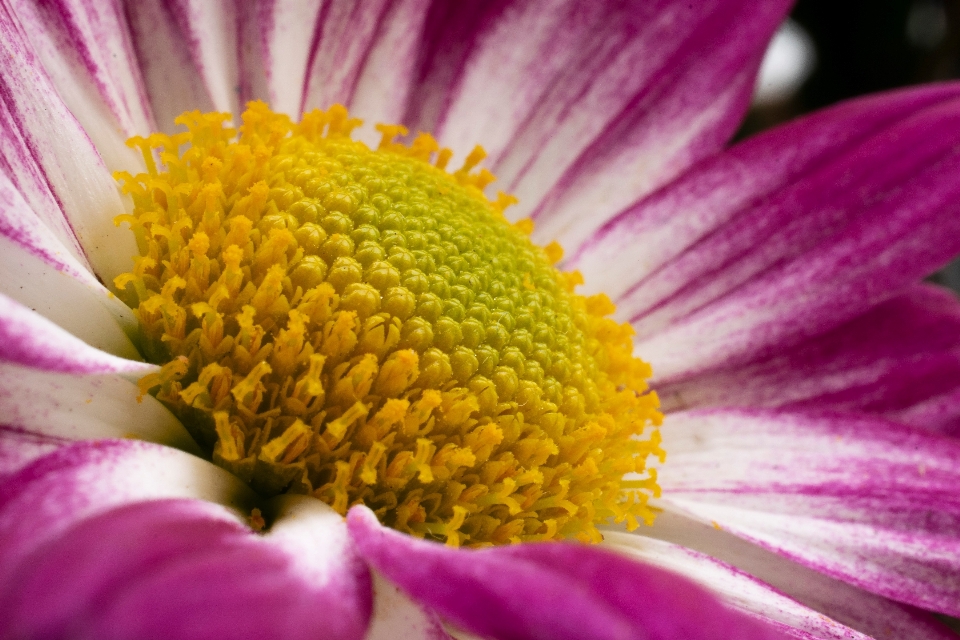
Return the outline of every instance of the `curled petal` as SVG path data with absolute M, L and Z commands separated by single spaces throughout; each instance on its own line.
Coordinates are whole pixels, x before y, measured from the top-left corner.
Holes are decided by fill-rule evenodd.
M 732 636 L 744 639 L 785 637 L 773 629 L 723 606 L 704 590 L 673 574 L 586 546 L 563 544 L 531 544 L 471 551 L 454 549 L 417 539 L 380 527 L 371 511 L 357 506 L 348 515 L 348 528 L 362 558 L 417 601 L 429 607 L 458 626 L 482 636 L 509 639 L 540 638 L 594 638 L 645 637 L 651 640 L 725 638 Z
M 245 524 L 255 497 L 229 474 L 199 459 L 155 446 L 126 442 L 71 445 L 37 461 L 9 479 L 0 494 L 0 622 L 5 636 L 127 638 L 135 637 L 326 638 L 349 640 L 363 638 L 371 608 L 369 574 L 349 548 L 344 521 L 323 504 L 308 498 L 280 500 L 267 509 L 276 520 L 266 535 L 257 535 Z

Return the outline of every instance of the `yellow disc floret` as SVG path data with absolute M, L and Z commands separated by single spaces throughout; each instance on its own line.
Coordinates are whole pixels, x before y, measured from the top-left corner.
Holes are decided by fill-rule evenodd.
M 494 176 L 474 169 L 484 155 L 479 147 L 457 172 L 444 170 L 451 155 L 426 134 L 406 146 L 392 142 L 404 128 L 380 125 L 384 141 L 376 151 L 350 138 L 357 124 L 342 106 L 306 114 L 298 125 L 260 103 L 250 103 L 238 131 L 225 126 L 227 114 L 186 113 L 177 120 L 188 132 L 131 139 L 143 152 L 148 174 L 117 174 L 135 209 L 117 221 L 132 226 L 141 252 L 131 272 L 118 277 L 114 284 L 140 320 L 143 355 L 163 368 L 140 383 L 175 412 L 213 459 L 265 495 L 292 492 L 315 495 L 343 514 L 353 504 L 366 503 L 387 526 L 418 536 L 470 545 L 572 537 L 599 541 L 596 524 L 653 519 L 647 498 L 659 492 L 649 456 L 660 456 L 657 399 L 645 390 L 650 368 L 632 356 L 631 329 L 608 318 L 614 307 L 605 296 L 586 298 L 573 293 L 580 274 L 558 272 L 559 247 L 538 248 L 529 241 L 530 223 L 508 224 L 501 212 L 513 200 L 504 194 L 492 203 L 481 192 Z

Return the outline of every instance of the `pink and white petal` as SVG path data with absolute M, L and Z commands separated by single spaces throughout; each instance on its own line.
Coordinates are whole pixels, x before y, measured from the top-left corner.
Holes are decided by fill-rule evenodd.
M 70 440 L 117 438 L 132 438 L 160 443 L 199 455 L 199 447 L 180 422 L 158 401 L 150 395 L 141 396 L 136 384 L 117 374 L 87 374 L 63 373 L 0 362 L 0 425 L 17 428 L 30 433 Z
M 662 431 L 670 462 L 659 471 L 664 505 L 702 521 L 707 522 L 821 572 L 885 597 L 950 615 L 960 614 L 960 504 L 955 489 L 960 478 L 960 443 L 871 416 L 795 413 L 755 410 L 716 410 L 671 414 Z
M 455 639 L 450 636 L 436 613 L 416 603 L 398 587 L 390 582 L 377 572 L 372 570 L 372 581 L 374 597 L 374 606 L 370 624 L 365 640 L 465 640 L 459 636 Z
M 193 452 L 198 452 L 196 444 L 176 418 L 150 395 L 141 395 L 136 384 L 127 378 L 137 378 L 157 370 L 155 365 L 129 360 L 95 349 L 41 316 L 0 294 L 0 425 L 18 428 L 33 433 L 69 439 L 132 437 L 160 442 Z
M 112 355 L 89 345 L 42 316 L 0 293 L 0 362 L 7 363 L 49 371 L 79 375 L 90 374 L 125 374 L 131 376 L 141 376 L 157 370 L 157 366 Z
M 36 311 L 94 347 L 130 359 L 140 359 L 127 333 L 136 329 L 136 321 L 129 309 L 104 287 L 57 239 L 40 221 L 6 177 L 0 174 L 0 292 Z
M 899 419 L 917 427 L 933 431 L 950 429 L 952 412 L 940 411 L 938 418 L 917 405 L 938 404 L 949 410 L 949 403 L 942 402 L 944 394 L 952 394 L 960 384 L 960 302 L 952 292 L 932 285 L 918 284 L 838 328 L 767 357 L 737 367 L 711 372 L 672 384 L 660 385 L 657 390 L 665 410 L 717 406 L 817 408 L 874 413 Z
M 0 482 L 42 457 L 51 453 L 64 446 L 70 444 L 69 440 L 33 433 L 26 432 L 15 428 L 0 426 Z
M 667 511 L 659 515 L 652 529 L 642 528 L 639 535 L 609 530 L 604 532 L 604 546 L 636 557 L 651 564 L 682 574 L 717 593 L 738 608 L 791 628 L 799 637 L 828 638 L 873 638 L 877 640 L 945 640 L 956 637 L 930 614 L 867 592 L 798 564 L 725 532 Z
M 187 499 L 211 502 L 228 507 L 245 518 L 256 505 L 256 496 L 246 485 L 224 470 L 195 456 L 168 447 L 132 440 L 101 440 L 73 443 L 37 460 L 5 480 L 0 489 L 0 584 L 9 585 L 9 573 L 20 562 L 45 543 L 54 540 L 80 521 L 101 515 L 117 508 L 146 501 L 166 499 Z M 149 537 L 144 542 L 156 541 Z
M 123 10 L 117 1 L 91 2 L 87 0 L 56 0 L 52 3 L 35 0 L 14 0 L 17 14 L 44 67 L 62 99 L 90 138 L 111 170 L 142 170 L 143 163 L 138 153 L 125 145 L 125 139 L 135 135 L 148 135 L 153 128 L 152 117 Z
M 117 228 L 111 220 L 124 212 L 117 186 L 92 142 L 57 92 L 10 6 L 0 6 L 0 58 L 7 62 L 0 66 L 0 90 L 3 94 L 0 118 L 2 168 L 42 221 L 81 263 L 86 259 L 101 278 L 107 281 L 129 268 L 130 257 L 137 253 L 132 233 Z
M 428 22 L 429 54 L 408 119 L 416 128 L 435 132 L 442 143 L 462 154 L 481 142 L 490 155 L 488 165 L 501 178 L 500 187 L 520 197 L 514 216 L 536 215 L 540 239 L 559 239 L 571 250 L 605 221 L 697 160 L 719 150 L 736 129 L 749 101 L 756 70 L 768 40 L 788 7 L 787 3 L 708 2 L 695 4 L 664 0 L 658 2 L 530 3 L 490 4 L 480 10 L 470 5 L 449 5 Z
M 685 576 L 712 591 L 737 608 L 800 638 L 815 640 L 871 640 L 870 636 L 858 632 L 802 605 L 750 575 L 704 554 L 659 540 L 620 532 L 605 532 L 603 546 L 638 560 Z
M 207 462 L 154 447 L 115 442 L 98 446 L 86 443 L 56 452 L 30 466 L 9 481 L 0 497 L 0 537 L 11 543 L 0 554 L 0 606 L 7 636 L 67 636 L 106 638 L 153 637 L 202 638 L 362 638 L 371 611 L 369 573 L 348 545 L 344 521 L 324 505 L 279 504 L 274 529 L 259 537 L 245 524 L 254 498 L 240 482 Z M 41 503 L 23 518 L 15 511 L 24 500 L 40 498 Z
M 938 395 L 931 396 L 908 407 L 893 411 L 887 412 L 887 417 L 908 424 L 954 437 L 960 436 L 960 389 L 955 385 L 951 389 Z
M 324 4 L 318 15 L 309 61 L 304 92 L 303 110 L 328 107 L 335 102 L 347 105 L 353 114 L 373 123 L 380 122 L 398 122 L 404 117 L 406 105 L 417 74 L 422 34 L 431 4 L 428 0 L 367 0 L 359 3 L 340 0 L 330 0 Z
M 661 300 L 676 292 L 684 282 L 664 282 L 655 288 L 647 283 L 669 263 L 734 220 L 755 201 L 761 201 L 804 176 L 824 162 L 861 145 L 921 111 L 960 99 L 960 83 L 950 83 L 879 94 L 842 103 L 796 120 L 746 140 L 692 168 L 682 176 L 608 223 L 580 251 L 571 253 L 564 263 L 581 270 L 587 279 L 587 288 L 605 292 L 623 305 L 628 294 L 632 294 L 630 314 L 647 312 Z M 643 253 L 631 250 L 643 246 Z
M 679 576 L 590 547 L 568 544 L 534 544 L 478 550 L 464 550 L 415 539 L 379 526 L 373 513 L 364 507 L 354 507 L 347 516 L 347 525 L 359 553 L 371 566 L 421 604 L 428 606 L 456 625 L 480 636 L 515 639 L 646 637 L 655 640 L 669 638 L 692 640 L 711 638 L 781 638 L 786 636 L 720 604 L 707 592 Z
M 319 11 L 324 4 L 324 0 L 266 0 L 247 8 L 240 7 L 238 14 L 241 43 L 239 66 L 241 83 L 240 102 L 245 103 L 252 99 L 261 99 L 267 102 L 274 111 L 285 113 L 295 120 L 299 120 L 306 81 L 306 75 Z
M 174 119 L 183 112 L 193 110 L 226 112 L 238 115 L 240 75 L 238 61 L 239 53 L 237 4 L 228 0 L 123 0 L 157 128 L 170 132 L 174 130 Z
M 946 85 L 851 102 L 748 141 L 700 167 L 607 226 L 572 263 L 617 300 L 622 316 L 631 320 L 639 333 L 638 351 L 656 364 L 661 381 L 676 380 L 702 371 L 746 362 L 830 329 L 852 318 L 948 261 L 960 247 L 956 181 L 948 179 L 960 159 L 952 132 L 960 132 L 960 85 Z M 651 259 L 621 245 L 628 237 L 632 246 L 650 247 Z

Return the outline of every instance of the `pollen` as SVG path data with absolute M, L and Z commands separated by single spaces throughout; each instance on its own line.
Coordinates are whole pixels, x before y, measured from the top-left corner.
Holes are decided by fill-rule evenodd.
M 563 251 L 555 243 L 540 249 L 529 240 L 532 222 L 508 223 L 502 211 L 516 200 L 504 193 L 490 200 L 483 193 L 494 177 L 478 166 L 485 154 L 478 146 L 459 169 L 448 170 L 451 152 L 424 133 L 403 144 L 404 127 L 379 125 L 383 140 L 375 151 L 350 136 L 359 123 L 341 106 L 305 114 L 299 124 L 253 101 L 234 130 L 226 114 L 188 112 L 176 119 L 185 132 L 129 140 L 143 154 L 148 173 L 115 175 L 133 202 L 133 212 L 116 220 L 131 227 L 140 248 L 130 271 L 115 279 L 116 290 L 139 319 L 141 352 L 162 369 L 140 381 L 141 394 L 152 393 L 174 412 L 216 462 L 266 496 L 289 492 L 313 495 L 343 514 L 354 504 L 367 504 L 386 525 L 415 536 L 469 546 L 564 538 L 599 542 L 598 524 L 622 522 L 632 529 L 656 516 L 648 500 L 659 492 L 652 460 L 666 456 L 660 447 L 658 399 L 647 387 L 651 367 L 633 356 L 632 329 L 609 318 L 615 307 L 605 296 L 583 297 L 574 292 L 582 277 L 555 269 Z

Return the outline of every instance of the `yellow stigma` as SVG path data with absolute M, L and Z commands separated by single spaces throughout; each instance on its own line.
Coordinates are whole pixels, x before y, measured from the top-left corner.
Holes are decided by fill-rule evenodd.
M 606 317 L 615 309 L 605 295 L 586 298 L 573 293 L 580 274 L 558 272 L 559 246 L 539 248 L 529 241 L 530 221 L 511 225 L 502 217 L 509 195 L 488 202 L 482 191 L 494 176 L 474 169 L 484 155 L 478 146 L 458 172 L 444 170 L 451 154 L 425 134 L 406 146 L 392 141 L 406 130 L 382 124 L 383 142 L 376 151 L 349 137 L 358 123 L 341 106 L 305 114 L 299 125 L 258 102 L 249 104 L 238 131 L 225 126 L 228 114 L 185 113 L 176 120 L 189 131 L 130 140 L 144 153 L 148 174 L 117 174 L 134 203 L 134 213 L 117 219 L 131 225 L 141 252 L 131 272 L 118 277 L 114 284 L 140 320 L 143 355 L 163 368 L 140 383 L 175 412 L 215 461 L 265 495 L 291 492 L 315 495 L 343 514 L 354 504 L 365 503 L 389 526 L 416 536 L 470 545 L 564 538 L 599 541 L 598 523 L 652 521 L 648 498 L 658 493 L 655 470 L 646 466 L 651 455 L 661 458 L 658 401 L 645 385 L 651 368 L 632 356 L 632 330 Z

